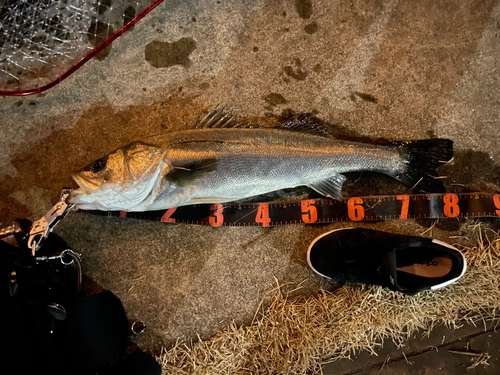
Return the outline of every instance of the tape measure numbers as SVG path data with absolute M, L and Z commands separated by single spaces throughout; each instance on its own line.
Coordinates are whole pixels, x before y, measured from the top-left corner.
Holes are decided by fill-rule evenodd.
M 338 201 L 330 199 L 311 199 L 299 201 L 272 203 L 234 203 L 184 206 L 165 210 L 141 212 L 109 211 L 80 211 L 86 213 L 98 215 L 159 221 L 170 223 L 182 223 L 204 225 L 216 227 L 225 226 L 261 226 L 265 227 L 298 224 L 319 224 L 352 221 L 375 221 L 399 219 L 424 219 L 478 217 L 500 217 L 500 194 L 480 193 L 461 193 L 457 194 L 420 194 L 353 197 Z

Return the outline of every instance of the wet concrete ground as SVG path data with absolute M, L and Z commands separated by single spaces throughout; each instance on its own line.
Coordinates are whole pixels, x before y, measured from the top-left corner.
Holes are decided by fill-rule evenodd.
M 456 161 L 441 170 L 448 191 L 498 191 L 500 186 L 500 160 L 498 123 L 500 116 L 500 76 L 498 60 L 500 53 L 500 6 L 498 1 L 343 1 L 297 0 L 221 1 L 165 1 L 130 32 L 116 40 L 105 56 L 91 61 L 71 77 L 44 94 L 23 98 L 5 97 L 0 102 L 0 223 L 17 218 L 37 219 L 54 204 L 63 186 L 75 186 L 69 174 L 116 148 L 138 140 L 154 141 L 155 135 L 184 128 L 219 103 L 235 108 L 241 117 L 266 125 L 276 123 L 284 113 L 312 112 L 327 123 L 334 135 L 370 139 L 405 140 L 447 137 L 455 141 Z M 76 250 L 84 254 L 84 271 L 91 279 L 120 296 L 130 316 L 146 321 L 149 332 L 138 341 L 143 348 L 155 350 L 180 338 L 208 337 L 232 322 L 249 323 L 263 295 L 275 282 L 305 282 L 303 291 L 310 294 L 327 285 L 311 273 L 305 261 L 306 246 L 319 234 L 346 224 L 308 227 L 298 226 L 279 227 L 267 232 L 262 228 L 209 228 L 70 214 L 55 230 Z M 410 192 L 388 178 L 367 175 L 351 175 L 344 191 L 345 196 Z M 362 225 L 394 232 L 419 235 L 430 226 L 430 222 L 407 220 Z M 438 224 L 431 236 L 445 241 L 461 233 L 463 221 L 449 220 Z M 386 364 L 382 373 L 401 373 L 397 361 Z M 359 371 L 377 374 L 379 362 L 371 362 L 375 368 L 358 367 Z M 451 366 L 459 373 L 465 360 L 458 356 Z M 486 350 L 488 339 L 473 350 Z
M 415 375 L 438 374 L 447 375 L 476 374 L 498 374 L 500 367 L 500 334 L 497 330 L 498 321 L 476 325 L 465 325 L 457 329 L 451 330 L 444 326 L 438 326 L 429 333 L 425 332 L 418 332 L 414 337 L 404 344 L 404 348 L 398 348 L 393 342 L 385 342 L 375 356 L 367 352 L 363 352 L 349 359 L 345 359 L 325 365 L 322 372 L 326 375 L 349 375 L 353 374 L 366 375 L 399 375 L 410 374 Z M 482 355 L 489 356 L 487 361 L 483 364 L 474 365 L 472 361 Z

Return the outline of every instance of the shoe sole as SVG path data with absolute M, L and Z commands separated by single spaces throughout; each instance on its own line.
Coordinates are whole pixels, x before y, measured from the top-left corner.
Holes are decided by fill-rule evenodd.
M 463 270 L 459 276 L 443 283 L 432 286 L 429 290 L 437 290 L 442 288 L 455 282 L 459 279 L 465 274 L 467 267 L 467 261 L 462 252 L 451 245 L 447 243 L 434 239 L 433 238 L 432 242 L 439 245 L 452 249 L 456 251 L 461 255 L 463 263 Z M 340 228 L 328 232 L 321 235 L 314 239 L 311 243 L 308 248 L 306 257 L 308 265 L 312 271 L 318 275 L 326 278 L 332 281 L 332 278 L 328 276 L 321 273 L 314 268 L 311 262 L 310 257 L 311 250 L 315 243 L 320 239 L 334 232 L 342 230 L 346 230 L 357 229 L 355 228 Z
M 467 267 L 467 261 L 462 252 L 453 246 L 447 243 L 434 239 L 433 238 L 432 242 L 445 247 L 452 249 L 456 251 L 461 255 L 463 263 L 463 269 L 461 273 L 458 277 L 455 278 L 440 284 L 435 285 L 431 287 L 430 286 L 430 290 L 437 290 L 442 288 L 453 283 L 462 277 L 466 271 Z

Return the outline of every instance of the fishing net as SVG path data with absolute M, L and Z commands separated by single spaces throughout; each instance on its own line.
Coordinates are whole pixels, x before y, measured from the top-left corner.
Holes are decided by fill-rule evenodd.
M 110 42 L 120 35 L 163 0 L 0 0 L 0 94 L 5 95 L 23 95 L 40 92 L 54 85 L 77 69 L 100 51 L 104 50 Z

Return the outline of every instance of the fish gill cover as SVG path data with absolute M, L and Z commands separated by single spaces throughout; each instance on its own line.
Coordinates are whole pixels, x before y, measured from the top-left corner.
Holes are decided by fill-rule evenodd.
M 18 91 L 35 90 L 52 82 L 80 61 L 97 46 L 125 25 L 150 4 L 153 0 L 5 0 L 0 3 L 0 91 L 5 95 Z M 109 46 L 97 56 L 103 59 L 109 52 Z

